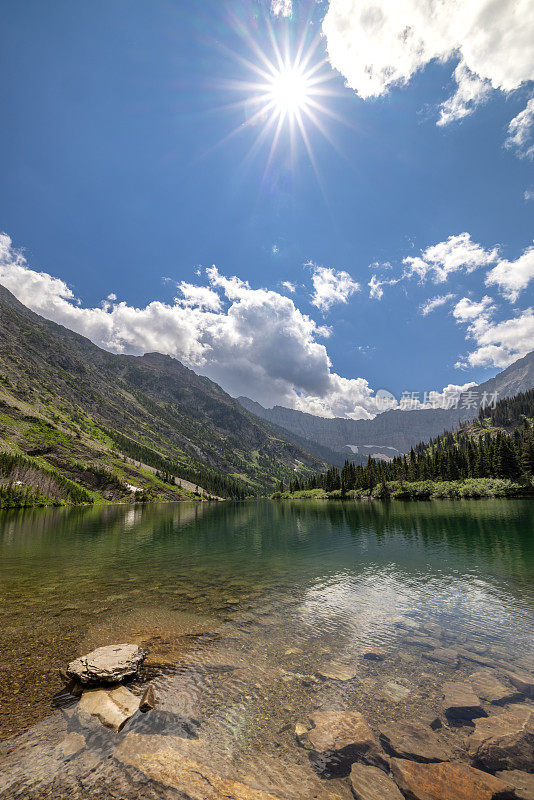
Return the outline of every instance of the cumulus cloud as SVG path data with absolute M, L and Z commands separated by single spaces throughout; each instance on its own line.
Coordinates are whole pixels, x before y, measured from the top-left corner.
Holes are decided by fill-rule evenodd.
M 337 271 L 331 268 L 318 266 L 310 262 L 306 265 L 312 269 L 312 282 L 314 290 L 311 299 L 312 304 L 320 310 L 326 312 L 336 303 L 347 303 L 349 299 L 354 293 L 360 289 L 360 285 L 345 271 Z
M 503 368 L 509 365 L 519 358 L 526 355 L 534 349 L 534 309 L 528 308 L 516 317 L 499 322 L 489 320 L 482 320 L 478 325 L 471 328 L 471 336 L 475 339 L 477 348 L 469 354 L 461 365 L 467 365 L 471 367 L 486 366 L 492 366 Z
M 178 288 L 183 297 L 177 300 L 178 304 L 187 307 L 195 307 L 215 311 L 220 310 L 222 306 L 220 296 L 210 287 L 194 285 L 183 281 L 178 284 Z M 115 301 L 118 298 L 114 297 Z
M 403 259 L 406 277 L 418 276 L 421 282 L 429 278 L 435 283 L 445 282 L 450 274 L 462 270 L 469 273 L 480 267 L 490 265 L 498 259 L 498 250 L 495 248 L 489 251 L 473 241 L 469 233 L 465 232 L 460 234 L 450 236 L 447 240 L 429 247 L 416 257 L 407 257 Z
M 446 304 L 450 301 L 455 298 L 455 295 L 451 293 L 444 295 L 438 295 L 432 298 L 430 298 L 420 305 L 420 311 L 423 316 L 426 316 L 431 313 L 438 308 Z
M 488 320 L 495 310 L 492 298 L 485 296 L 479 301 L 474 301 L 467 297 L 463 297 L 455 306 L 453 310 L 453 317 L 460 323 L 475 323 L 481 320 Z
M 491 297 L 485 296 L 478 302 L 464 296 L 453 309 L 453 315 L 459 324 L 467 324 L 467 338 L 475 342 L 476 348 L 456 363 L 458 367 L 484 367 L 491 366 L 503 368 L 530 352 L 534 349 L 534 311 L 530 307 L 513 318 L 500 321 L 494 319 L 496 308 Z
M 516 302 L 522 290 L 526 288 L 529 283 L 534 277 L 534 245 L 525 250 L 519 258 L 514 261 L 502 260 L 492 269 L 488 273 L 486 277 L 486 285 L 497 285 L 504 296 L 512 302 Z
M 414 74 L 432 61 L 458 60 L 455 75 L 458 90 L 443 106 L 439 123 L 444 124 L 469 114 L 486 96 L 491 87 L 506 92 L 514 91 L 523 83 L 534 79 L 534 7 L 531 0 L 392 0 L 330 0 L 328 11 L 322 24 L 331 65 L 344 76 L 348 85 L 364 99 L 384 95 L 392 86 L 407 84 Z
M 292 0 L 271 0 L 271 13 L 275 16 L 290 17 L 292 13 Z
M 235 276 L 224 276 L 215 266 L 205 270 L 208 286 L 197 286 L 184 282 L 178 286 L 180 295 L 172 305 L 154 301 L 139 309 L 114 300 L 93 308 L 84 308 L 64 281 L 30 268 L 21 252 L 16 250 L 8 236 L 3 233 L 0 237 L 0 281 L 22 302 L 38 313 L 86 336 L 100 346 L 113 352 L 136 354 L 157 351 L 172 355 L 197 371 L 213 379 L 233 395 L 246 394 L 266 404 L 280 404 L 325 416 L 372 417 L 377 411 L 373 391 L 364 378 L 347 379 L 334 373 L 325 345 L 319 339 L 329 336 L 329 328 L 319 325 L 296 307 L 292 299 L 273 291 L 251 288 L 249 284 Z M 345 294 L 351 287 L 345 285 Z
M 534 143 L 533 139 L 534 127 L 534 97 L 528 101 L 526 108 L 510 121 L 508 129 L 508 136 L 505 142 L 505 148 L 514 150 L 519 157 L 532 159 L 534 156 Z

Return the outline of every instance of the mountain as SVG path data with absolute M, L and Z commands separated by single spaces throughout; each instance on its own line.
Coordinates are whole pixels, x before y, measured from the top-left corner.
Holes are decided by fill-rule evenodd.
M 44 470 L 49 477 L 54 472 L 58 483 L 66 479 L 112 500 L 140 489 L 167 499 L 185 496 L 199 485 L 214 495 L 237 497 L 269 493 L 277 482 L 321 468 L 323 461 L 311 455 L 265 422 L 252 415 L 212 381 L 198 375 L 173 358 L 155 352 L 141 356 L 117 355 L 104 351 L 89 340 L 28 310 L 6 289 L 0 285 L 0 450 L 31 459 L 23 468 Z M 174 477 L 180 478 L 184 489 L 177 488 Z
M 246 397 L 239 397 L 238 402 L 251 413 L 300 437 L 302 441 L 309 440 L 343 454 L 357 453 L 364 456 L 371 455 L 388 459 L 409 451 L 411 447 L 438 435 L 445 430 L 454 430 L 462 422 L 474 418 L 478 412 L 478 407 L 462 408 L 470 402 L 466 393 L 461 398 L 458 409 L 390 410 L 380 414 L 371 420 L 353 420 L 341 418 L 324 418 L 280 406 L 268 410 Z M 480 400 L 485 392 L 489 398 L 496 393 L 499 399 L 526 391 L 534 387 L 534 352 L 520 359 L 493 378 L 481 384 L 473 390 L 477 392 Z

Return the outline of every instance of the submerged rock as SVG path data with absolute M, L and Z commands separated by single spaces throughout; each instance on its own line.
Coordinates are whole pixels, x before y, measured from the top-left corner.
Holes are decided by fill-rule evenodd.
M 503 704 L 522 698 L 522 693 L 517 690 L 507 688 L 490 672 L 479 672 L 471 675 L 469 681 L 478 697 L 493 704 Z
M 518 706 L 510 710 L 498 715 L 476 721 L 474 731 L 469 740 L 469 753 L 472 757 L 475 764 L 492 771 L 507 769 L 514 770 L 532 770 L 534 765 L 534 709 L 524 706 Z
M 66 672 L 68 677 L 77 681 L 85 686 L 90 685 L 117 683 L 128 677 L 135 675 L 138 671 L 141 664 L 146 656 L 146 652 L 137 645 L 129 644 L 121 644 L 102 647 L 98 648 L 90 653 L 75 660 L 68 665 Z
M 515 789 L 516 795 L 519 800 L 534 800 L 534 774 L 512 769 L 511 771 L 501 771 L 496 773 L 496 776 L 507 783 L 511 784 Z
M 423 764 L 403 759 L 393 759 L 391 764 L 393 777 L 406 797 L 412 800 L 506 800 L 514 798 L 513 787 L 494 776 L 460 763 L 446 762 Z
M 139 699 L 123 686 L 113 689 L 95 689 L 84 692 L 77 706 L 78 713 L 86 713 L 97 718 L 103 725 L 119 732 L 139 708 Z
M 299 744 L 309 750 L 313 756 L 312 761 L 320 771 L 328 771 L 332 773 L 347 773 L 349 766 L 357 760 L 375 766 L 383 766 L 388 763 L 362 713 L 343 711 L 321 711 L 310 715 L 311 728 L 306 730 L 303 726 L 298 726 L 296 731 Z
M 381 770 L 379 768 L 356 763 L 352 765 L 350 775 L 350 781 L 352 792 L 356 800 L 403 800 L 403 796 L 393 780 Z
M 456 668 L 458 666 L 459 656 L 458 651 L 450 648 L 435 648 L 437 649 L 422 653 L 422 657 L 428 660 Z
M 377 647 L 370 647 L 365 649 L 362 653 L 362 657 L 367 660 L 378 661 L 383 661 L 386 657 L 387 653 L 384 649 Z
M 451 682 L 444 684 L 443 688 L 444 694 L 444 710 L 446 715 L 449 719 L 462 720 L 471 720 L 480 717 L 486 717 L 487 715 L 480 702 L 479 698 L 474 692 L 470 684 L 459 682 Z
M 380 741 L 386 751 L 395 756 L 425 763 L 431 762 L 448 761 L 451 757 L 451 752 L 441 745 L 436 736 L 425 726 L 417 722 L 409 721 L 393 722 L 380 727 Z
M 521 692 L 527 696 L 527 697 L 534 698 L 534 676 L 528 672 L 524 671 L 516 671 L 507 673 L 507 676 L 512 684 Z
M 180 751 L 173 746 L 172 737 L 147 737 L 154 740 L 154 748 L 135 746 L 136 742 L 130 733 L 114 754 L 116 759 L 137 769 L 150 780 L 178 791 L 180 795 L 192 800 L 285 800 L 282 796 L 254 788 L 242 782 L 225 777 L 215 770 L 213 766 L 208 766 L 187 754 L 186 750 L 200 751 L 199 743 L 184 741 L 179 743 Z M 138 741 L 146 737 L 136 737 Z M 165 743 L 166 738 L 170 743 Z
M 318 670 L 317 673 L 323 680 L 333 680 L 341 682 L 346 682 L 355 679 L 358 674 L 356 668 L 348 666 L 332 664 L 327 667 Z

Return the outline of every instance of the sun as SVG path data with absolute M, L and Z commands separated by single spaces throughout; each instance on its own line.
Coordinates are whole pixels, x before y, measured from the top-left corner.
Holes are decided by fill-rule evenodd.
M 302 112 L 308 107 L 312 94 L 313 88 L 309 78 L 298 66 L 285 65 L 272 76 L 270 88 L 268 92 L 273 105 L 273 110 L 281 116 L 291 115 L 295 116 L 298 112 Z
M 320 36 L 309 38 L 309 26 L 303 31 L 299 41 L 291 42 L 289 35 L 282 42 L 268 24 L 268 50 L 262 48 L 258 36 L 247 37 L 242 28 L 235 28 L 252 52 L 252 57 L 234 51 L 233 55 L 246 75 L 224 83 L 224 88 L 238 92 L 241 98 L 225 108 L 243 109 L 245 119 L 221 141 L 247 130 L 254 132 L 254 138 L 248 154 L 244 156 L 243 163 L 247 163 L 252 157 L 267 150 L 266 173 L 276 153 L 281 149 L 290 156 L 292 164 L 296 162 L 298 140 L 302 141 L 317 175 L 318 171 L 312 147 L 311 130 L 316 129 L 337 149 L 326 123 L 328 117 L 339 122 L 345 121 L 328 106 L 327 100 L 339 95 L 339 91 L 331 87 L 335 76 L 324 53 L 324 44 Z

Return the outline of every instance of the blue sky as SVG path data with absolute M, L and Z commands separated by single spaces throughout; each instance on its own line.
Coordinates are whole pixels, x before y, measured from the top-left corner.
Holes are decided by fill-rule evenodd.
M 440 0 L 442 19 L 426 18 L 419 0 L 399 0 L 395 7 L 409 23 L 416 46 L 411 48 L 386 0 L 263 2 L 91 2 L 24 2 L 4 6 L 0 56 L 1 127 L 0 280 L 36 311 L 84 333 L 100 345 L 119 352 L 167 351 L 220 383 L 233 394 L 246 394 L 268 405 L 278 402 L 322 414 L 365 416 L 375 413 L 374 390 L 422 391 L 484 379 L 534 348 L 533 291 L 534 140 L 530 138 L 534 121 L 532 36 L 534 11 L 528 1 L 504 0 L 496 13 L 488 0 Z M 324 80 L 315 117 L 327 136 L 302 112 L 313 163 L 298 128 L 292 150 L 286 118 L 273 157 L 269 113 L 256 119 L 259 50 L 272 61 L 287 42 L 292 61 L 300 44 Z M 474 15 L 489 44 L 469 39 Z

